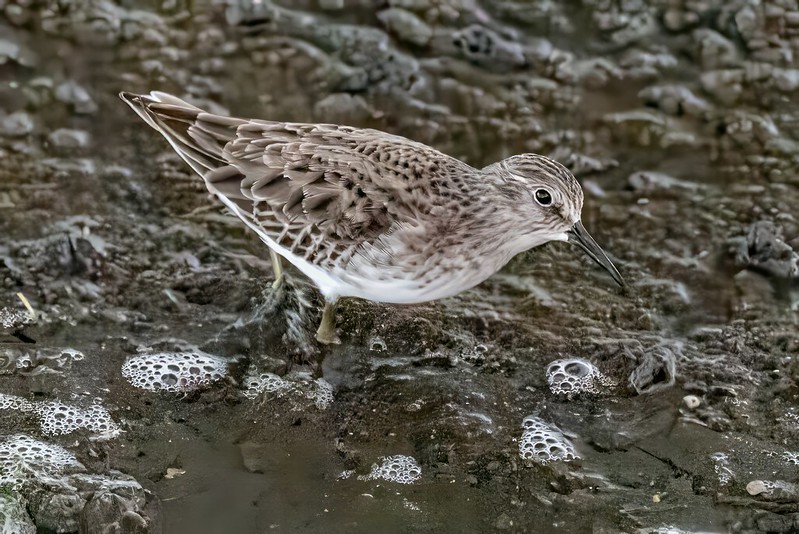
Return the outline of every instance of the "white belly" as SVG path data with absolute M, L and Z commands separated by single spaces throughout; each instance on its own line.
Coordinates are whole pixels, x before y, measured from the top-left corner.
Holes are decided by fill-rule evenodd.
M 449 297 L 471 288 L 483 281 L 487 276 L 474 276 L 474 273 L 452 273 L 442 274 L 437 278 L 430 280 L 392 278 L 380 280 L 347 273 L 333 272 L 332 277 L 341 279 L 336 291 L 339 296 L 347 296 L 361 298 L 376 302 L 403 304 L 409 304 L 425 302 Z

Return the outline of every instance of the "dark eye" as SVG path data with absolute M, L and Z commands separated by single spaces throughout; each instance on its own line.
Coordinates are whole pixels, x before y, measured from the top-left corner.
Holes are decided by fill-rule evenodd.
M 550 193 L 545 189 L 537 189 L 535 192 L 535 199 L 539 204 L 543 206 L 549 206 L 552 202 L 552 198 Z

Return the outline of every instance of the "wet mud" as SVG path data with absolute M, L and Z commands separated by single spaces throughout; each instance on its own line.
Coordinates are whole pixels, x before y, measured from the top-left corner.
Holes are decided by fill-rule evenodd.
M 799 530 L 799 273 L 799 6 L 795 0 L 655 0 L 540 2 L 510 0 L 104 1 L 0 1 L 0 522 L 7 532 L 201 533 L 282 531 L 625 532 L 794 532 Z M 555 242 L 521 255 L 487 282 L 454 298 L 411 307 L 345 300 L 338 309 L 339 346 L 323 347 L 313 341 L 321 300 L 299 273 L 289 271 L 287 283 L 274 290 L 268 250 L 213 198 L 185 164 L 115 96 L 119 91 L 171 91 L 214 112 L 279 120 L 329 122 L 376 128 L 424 142 L 478 167 L 522 151 L 546 154 L 569 166 L 587 191 L 582 222 L 609 253 L 629 285 L 624 291 L 577 249 Z

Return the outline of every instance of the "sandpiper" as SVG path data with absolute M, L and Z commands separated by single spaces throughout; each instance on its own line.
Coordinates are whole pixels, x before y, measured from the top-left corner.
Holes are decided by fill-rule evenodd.
M 561 164 L 538 154 L 515 155 L 479 170 L 421 143 L 375 130 L 328 124 L 289 123 L 225 117 L 209 113 L 170 94 L 155 92 L 143 96 L 124 92 L 119 95 L 148 124 L 164 136 L 176 152 L 202 177 L 209 191 L 217 197 L 269 246 L 277 284 L 282 273 L 281 258 L 286 259 L 314 282 L 324 296 L 325 306 L 316 337 L 321 343 L 337 343 L 334 310 L 338 297 L 355 297 L 386 303 L 416 303 L 449 297 L 481 283 L 519 253 L 553 240 L 577 244 L 622 286 L 620 273 L 581 224 L 583 192 L 575 177 Z

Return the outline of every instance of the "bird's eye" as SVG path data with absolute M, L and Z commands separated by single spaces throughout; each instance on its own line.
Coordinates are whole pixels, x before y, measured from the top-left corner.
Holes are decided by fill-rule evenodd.
M 552 198 L 550 192 L 545 189 L 539 189 L 534 192 L 535 199 L 539 204 L 543 206 L 549 206 L 552 202 Z

